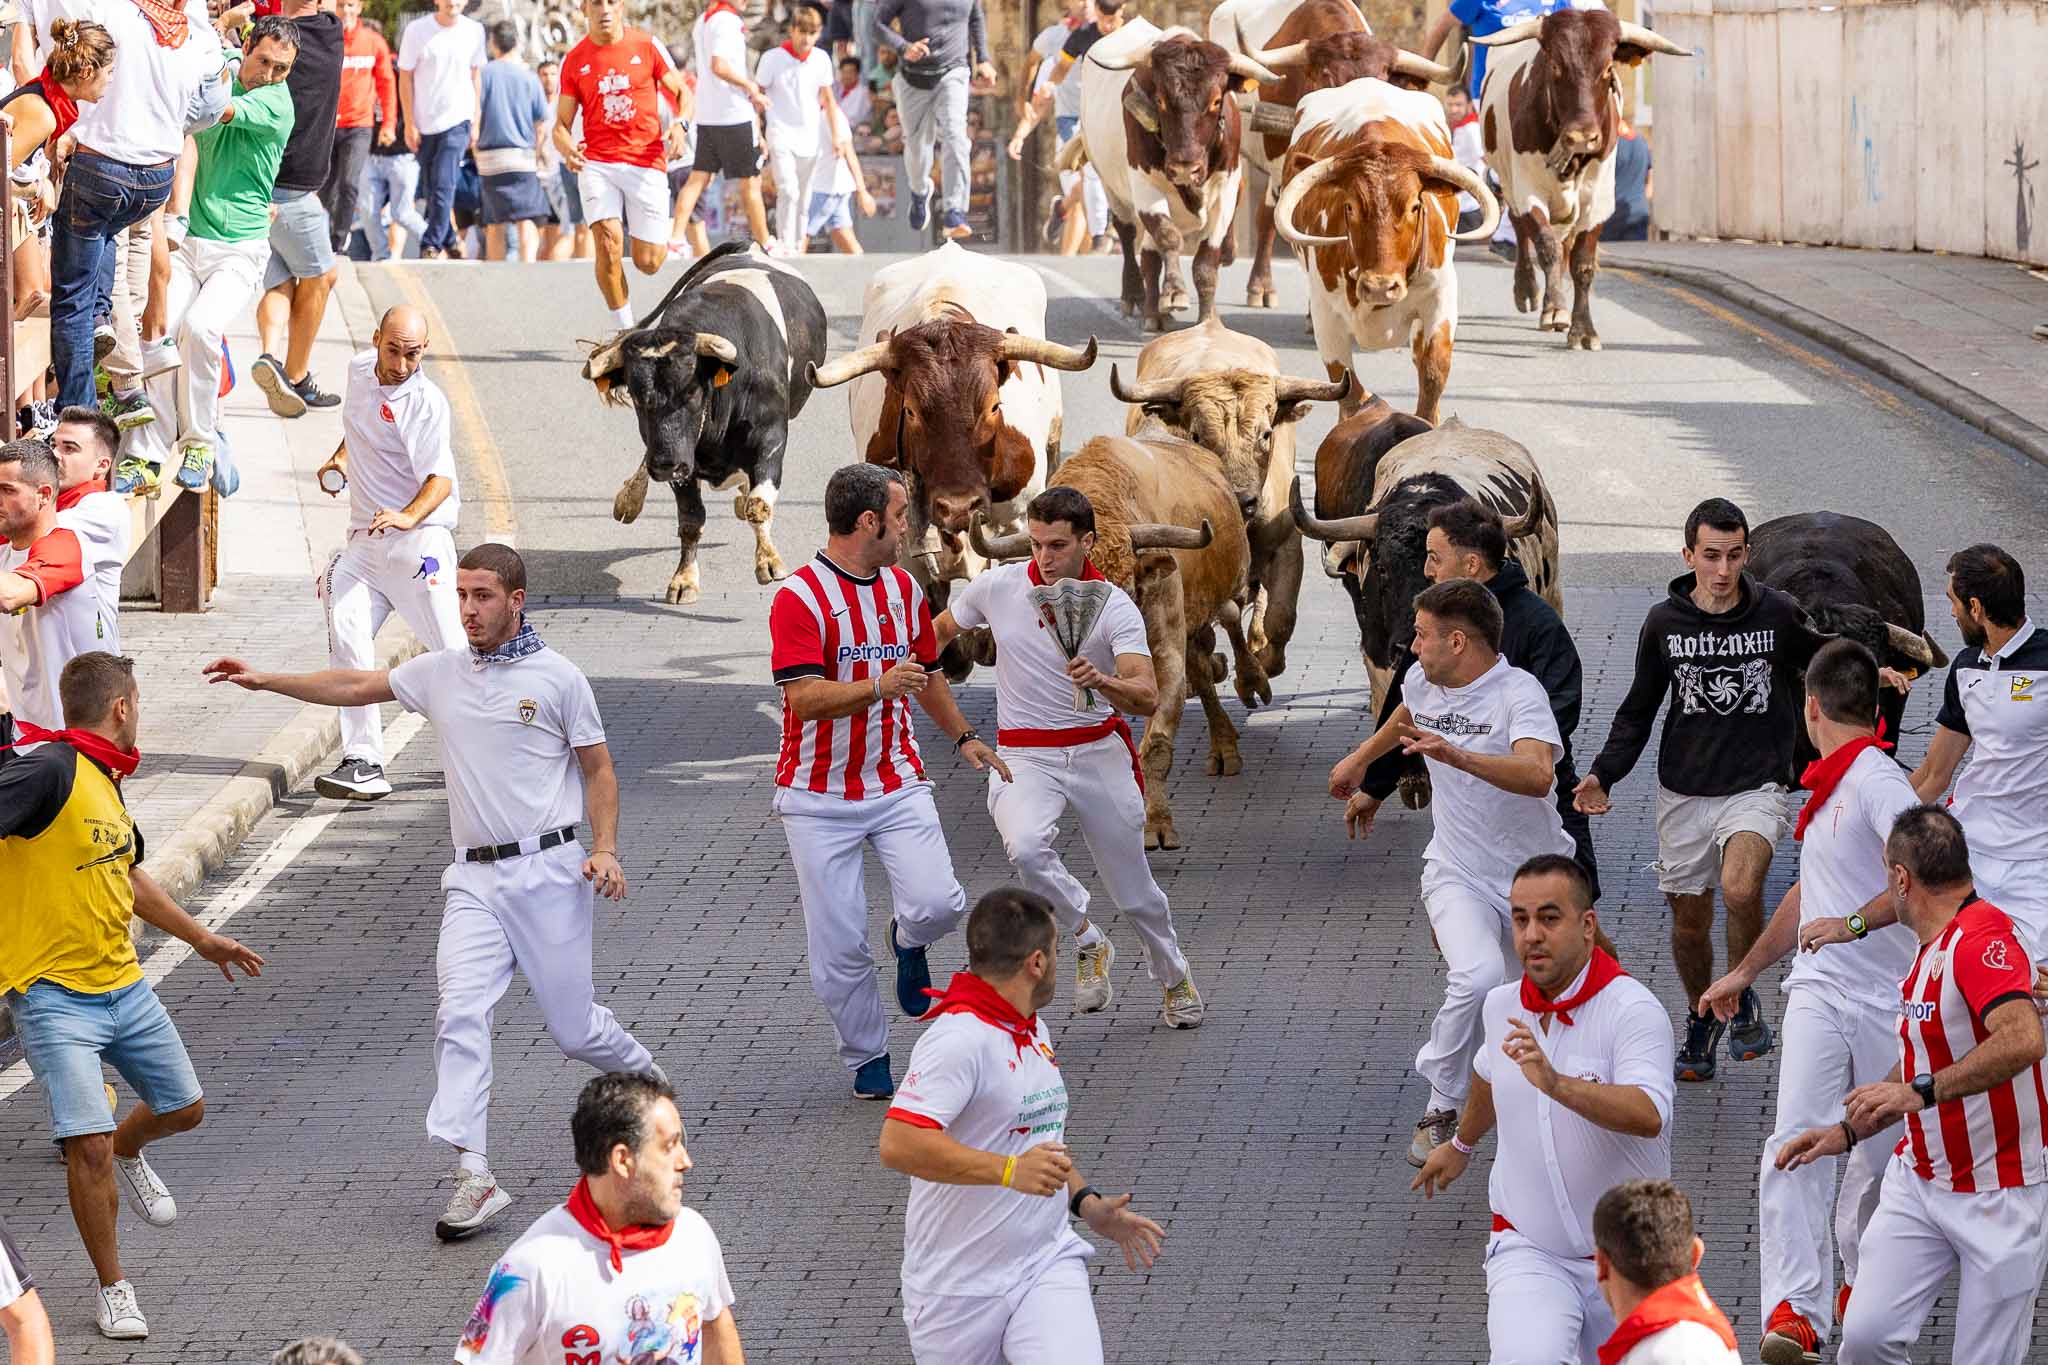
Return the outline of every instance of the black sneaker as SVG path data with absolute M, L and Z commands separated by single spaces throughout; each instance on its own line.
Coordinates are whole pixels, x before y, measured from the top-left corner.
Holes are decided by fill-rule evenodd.
M 306 399 L 286 378 L 282 363 L 268 353 L 262 353 L 250 366 L 251 376 L 264 393 L 274 414 L 284 418 L 296 418 L 304 415 L 308 405 Z
M 889 926 L 889 942 L 897 961 L 896 990 L 899 1006 L 907 1016 L 914 1019 L 921 1018 L 933 1007 L 934 1001 L 925 992 L 933 985 L 925 947 L 905 948 L 898 942 L 896 921 L 892 919 Z
M 309 371 L 301 380 L 291 383 L 292 388 L 309 409 L 325 409 L 339 406 L 342 401 L 341 396 L 321 390 Z
M 1760 1000 L 1753 989 L 1745 989 L 1741 996 L 1737 1012 L 1728 1025 L 1728 1053 L 1734 1060 L 1745 1061 L 1754 1060 L 1770 1053 L 1774 1045 L 1774 1031 L 1762 1015 Z
M 1675 1056 L 1674 1074 L 1677 1080 L 1695 1082 L 1711 1081 L 1715 1076 L 1717 1046 L 1726 1025 L 1715 1016 L 1702 1017 L 1688 1010 L 1685 1040 Z
M 380 765 L 357 759 L 345 757 L 332 771 L 315 779 L 314 786 L 319 794 L 330 799 L 373 801 L 390 794 L 393 790 Z

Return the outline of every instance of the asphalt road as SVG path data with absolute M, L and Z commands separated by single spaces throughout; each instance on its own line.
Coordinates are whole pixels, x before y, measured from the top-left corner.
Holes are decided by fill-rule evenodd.
M 751 579 L 751 536 L 715 497 L 704 546 L 703 601 L 686 609 L 659 603 L 676 551 L 665 499 L 628 527 L 610 519 L 611 495 L 639 457 L 631 413 L 600 407 L 575 366 L 605 320 L 585 266 L 460 267 L 369 273 L 379 307 L 424 289 L 444 323 L 433 369 L 486 428 L 495 455 L 465 434 L 465 544 L 486 537 L 499 472 L 535 586 L 538 628 L 593 677 L 623 781 L 629 902 L 599 913 L 598 989 L 677 1079 L 696 1161 L 689 1195 L 721 1234 L 754 1361 L 907 1360 L 896 1289 L 905 1183 L 875 1162 L 876 1108 L 853 1101 L 804 971 L 800 912 L 767 796 L 778 714 L 766 667 L 766 590 Z M 1410 1194 L 1402 1153 L 1424 1096 L 1408 1069 L 1440 992 L 1440 973 L 1414 891 L 1427 816 L 1389 815 L 1367 845 L 1348 844 L 1322 785 L 1329 762 L 1362 733 L 1363 675 L 1342 593 L 1310 569 L 1301 627 L 1271 708 L 1243 717 L 1244 774 L 1203 777 L 1199 715 L 1184 724 L 1173 798 L 1186 848 L 1153 858 L 1211 1010 L 1198 1033 L 1164 1031 L 1126 928 L 1113 1008 L 1081 1019 L 1050 1009 L 1073 1102 L 1070 1143 L 1096 1185 L 1128 1190 L 1170 1229 L 1166 1255 L 1148 1276 L 1097 1258 L 1098 1309 L 1112 1361 L 1455 1361 L 1484 1359 L 1484 1168 L 1432 1204 Z M 301 793 L 265 823 L 216 884 L 246 901 L 230 930 L 272 956 L 273 970 L 234 989 L 188 963 L 161 986 L 209 1086 L 209 1123 L 155 1157 L 182 1210 L 169 1231 L 123 1216 L 124 1253 L 156 1335 L 138 1346 L 102 1342 L 91 1330 L 89 1286 L 33 1086 L 0 1103 L 0 1211 L 38 1264 L 67 1361 L 253 1361 L 301 1331 L 340 1331 L 377 1361 L 444 1361 L 496 1251 L 571 1185 L 566 1116 L 586 1072 L 558 1057 L 522 984 L 498 1011 L 493 1166 L 519 1199 L 500 1227 L 466 1245 L 432 1240 L 448 1162 L 426 1140 L 437 892 L 448 837 L 433 749 L 422 737 L 393 761 L 396 796 L 340 815 Z M 1945 552 L 1987 538 L 2033 556 L 2048 539 L 2048 473 L 1877 381 L 1677 288 L 1611 273 L 1601 280 L 1602 354 L 1571 353 L 1511 309 L 1506 267 L 1481 257 L 1464 270 L 1466 309 L 1444 411 L 1513 434 L 1537 454 L 1561 509 L 1568 614 L 1587 664 L 1589 699 L 1579 746 L 1596 748 L 1626 678 L 1640 614 L 1679 570 L 1677 522 L 1702 496 L 1732 496 L 1753 519 L 1820 507 L 1883 521 L 1921 565 L 1935 622 Z M 1771 1116 L 1776 1068 L 1757 1062 L 1680 1091 L 1675 1164 L 1700 1209 L 1708 1280 L 1751 1350 L 1758 1331 L 1754 1165 Z M 1123 424 L 1106 372 L 1143 342 L 1114 312 L 1115 262 L 1030 260 L 1048 280 L 1051 337 L 1103 342 L 1095 371 L 1064 377 L 1068 445 Z M 1609 895 L 1603 914 L 1629 966 L 1677 1011 L 1642 773 L 1596 830 Z M 842 393 L 821 393 L 797 422 L 775 527 L 792 564 L 821 542 L 823 478 L 854 455 Z M 972 896 L 1007 877 L 977 782 L 940 749 L 931 754 L 955 865 Z M 1282 308 L 1226 316 L 1280 349 L 1292 373 L 1316 374 L 1299 271 L 1281 269 Z M 836 349 L 852 343 L 869 259 L 805 262 L 832 319 Z M 1360 367 L 1396 404 L 1413 400 L 1413 371 L 1384 355 Z M 1923 747 L 1936 689 L 1924 686 L 1907 713 L 1906 757 Z M 962 691 L 969 714 L 988 729 L 994 701 L 984 676 Z M 1323 404 L 1301 424 L 1303 461 L 1335 417 Z M 900 1019 L 892 1035 L 899 1064 L 916 1036 Z M 1241 265 L 1225 272 L 1225 302 L 1243 297 Z M 645 307 L 675 275 L 634 284 Z M 941 975 L 961 960 L 950 942 L 933 951 Z M 1789 843 L 1772 884 L 1790 880 Z

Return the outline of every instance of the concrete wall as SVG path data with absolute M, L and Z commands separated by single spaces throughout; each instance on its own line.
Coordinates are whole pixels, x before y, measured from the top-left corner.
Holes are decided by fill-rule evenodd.
M 1656 57 L 1654 222 L 1671 233 L 1982 254 L 2048 264 L 2048 157 L 2048 0 L 1917 0 L 1836 4 L 1812 0 L 1670 0 L 1655 11 L 1658 30 L 1695 51 L 1694 58 Z

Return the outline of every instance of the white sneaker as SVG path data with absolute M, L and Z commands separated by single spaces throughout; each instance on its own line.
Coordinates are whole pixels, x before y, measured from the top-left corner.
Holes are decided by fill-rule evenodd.
M 1448 1109 L 1428 1109 L 1418 1123 L 1407 1156 L 1409 1164 L 1419 1169 L 1425 1165 L 1431 1152 L 1437 1147 L 1449 1141 L 1456 1131 L 1459 1117 L 1456 1111 Z
M 1201 1026 L 1205 1012 L 1205 1007 L 1190 974 L 1176 985 L 1164 988 L 1163 1020 L 1172 1028 L 1191 1029 Z
M 445 1241 L 453 1241 L 469 1236 L 484 1227 L 512 1202 L 511 1196 L 499 1186 L 492 1174 L 486 1170 L 482 1172 L 459 1171 L 456 1188 L 435 1228 L 436 1236 Z
M 141 378 L 148 380 L 181 367 L 182 359 L 177 343 L 171 336 L 166 335 L 154 341 L 142 343 L 140 352 L 141 358 Z
M 105 1337 L 117 1340 L 140 1340 L 149 1337 L 148 1325 L 139 1307 L 133 1286 L 124 1279 L 113 1284 L 100 1286 L 97 1297 L 95 1317 L 98 1330 Z
M 155 1226 L 166 1226 L 175 1221 L 177 1214 L 176 1204 L 169 1191 L 150 1166 L 144 1156 L 128 1159 L 114 1155 L 114 1165 L 118 1180 L 132 1208 L 147 1222 Z
M 1104 933 L 1095 945 L 1078 948 L 1077 953 L 1076 978 L 1074 1007 L 1080 1013 L 1100 1012 L 1109 1005 L 1113 997 L 1110 969 L 1115 958 L 1115 949 Z

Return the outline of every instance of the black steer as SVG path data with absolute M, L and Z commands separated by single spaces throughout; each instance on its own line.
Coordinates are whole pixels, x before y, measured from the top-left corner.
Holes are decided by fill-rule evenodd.
M 643 461 L 614 499 L 614 517 L 630 523 L 641 511 L 650 478 L 670 483 L 676 497 L 681 558 L 665 595 L 669 603 L 692 603 L 701 595 L 696 553 L 707 516 L 699 485 L 736 489 L 734 515 L 754 527 L 756 580 L 766 585 L 787 572 L 771 542 L 770 530 L 791 420 L 800 413 L 812 390 L 805 375 L 825 357 L 827 318 L 813 291 L 801 277 L 736 242 L 721 245 L 687 271 L 648 319 L 595 346 L 583 370 L 606 402 L 630 402 L 636 411 L 645 450 Z

